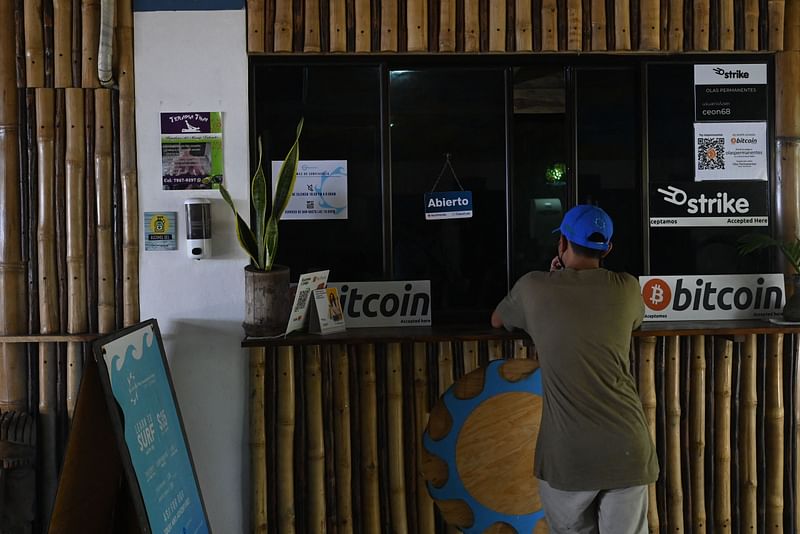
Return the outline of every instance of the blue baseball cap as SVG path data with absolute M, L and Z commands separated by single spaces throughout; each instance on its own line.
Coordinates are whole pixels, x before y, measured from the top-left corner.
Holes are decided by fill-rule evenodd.
M 613 222 L 607 213 L 599 207 L 588 205 L 577 205 L 566 212 L 559 228 L 554 229 L 554 233 L 559 231 L 569 241 L 578 245 L 591 249 L 604 251 L 608 250 L 613 231 Z M 600 234 L 604 240 L 598 241 L 588 239 L 594 234 Z

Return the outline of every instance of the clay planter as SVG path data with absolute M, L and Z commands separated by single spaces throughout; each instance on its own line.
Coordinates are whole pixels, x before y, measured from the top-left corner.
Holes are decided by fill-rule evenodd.
M 289 285 L 290 277 L 290 271 L 288 267 L 274 264 L 271 271 L 262 271 L 249 266 L 245 267 L 245 319 L 243 327 L 247 336 L 256 337 L 274 336 L 282 333 L 286 330 L 291 306 Z

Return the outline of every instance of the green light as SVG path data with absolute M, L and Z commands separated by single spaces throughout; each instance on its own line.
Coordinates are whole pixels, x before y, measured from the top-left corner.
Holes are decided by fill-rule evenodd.
M 566 164 L 562 163 L 554 163 L 549 166 L 545 172 L 545 179 L 548 184 L 553 185 L 563 185 L 566 173 Z

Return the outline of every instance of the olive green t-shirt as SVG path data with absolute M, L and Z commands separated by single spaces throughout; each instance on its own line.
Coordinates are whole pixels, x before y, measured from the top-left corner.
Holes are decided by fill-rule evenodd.
M 523 276 L 497 308 L 506 329 L 522 328 L 533 338 L 540 362 L 544 398 L 542 417 L 535 454 L 535 475 L 557 489 L 576 491 L 620 488 L 653 483 L 658 477 L 657 455 L 649 434 L 640 400 L 629 367 L 631 331 L 640 325 L 644 311 L 638 281 L 630 275 L 601 269 L 577 270 L 566 269 L 552 272 L 532 272 Z

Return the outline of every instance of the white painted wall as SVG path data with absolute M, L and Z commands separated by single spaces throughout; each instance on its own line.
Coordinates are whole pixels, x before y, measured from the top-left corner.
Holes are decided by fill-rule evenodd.
M 134 14 L 135 83 L 140 216 L 146 211 L 178 211 L 178 251 L 145 252 L 141 225 L 140 279 L 141 317 L 158 319 L 171 369 L 173 380 L 212 529 L 221 534 L 245 532 L 249 527 L 247 408 L 247 353 L 240 348 L 244 302 L 243 268 L 247 261 L 235 238 L 232 214 L 216 191 L 163 191 L 161 187 L 161 161 L 159 135 L 159 113 L 163 111 L 223 111 L 224 179 L 240 210 L 247 214 L 248 184 L 248 99 L 245 10 L 235 11 L 177 12 L 142 12 Z M 198 196 L 212 199 L 212 258 L 200 261 L 187 259 L 183 199 Z

